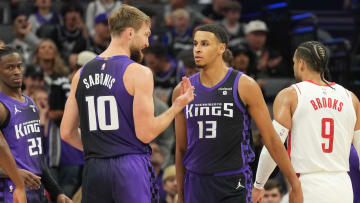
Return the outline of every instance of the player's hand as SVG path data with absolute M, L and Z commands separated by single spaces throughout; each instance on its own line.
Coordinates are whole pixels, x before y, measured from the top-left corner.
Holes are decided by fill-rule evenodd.
M 41 183 L 41 177 L 37 176 L 34 174 L 26 170 L 22 169 L 18 169 L 20 175 L 23 179 L 26 187 L 31 190 L 35 190 L 40 189 Z
M 73 201 L 68 197 L 64 194 L 59 194 L 57 198 L 57 203 L 73 203 Z
M 15 188 L 14 192 L 13 193 L 13 197 L 14 203 L 27 203 L 25 188 Z
M 265 191 L 264 189 L 259 189 L 254 187 L 252 190 L 252 203 L 259 203 L 257 202 L 261 203 L 264 195 Z
M 194 86 L 192 86 L 189 79 L 185 77 L 182 78 L 181 89 L 181 93 L 179 97 L 174 101 L 174 106 L 180 111 L 189 103 L 194 99 Z
M 290 192 L 289 199 L 289 203 L 303 203 L 303 195 L 301 187 L 301 184 L 299 180 L 297 185 L 296 183 L 296 186 L 292 186 L 292 191 Z

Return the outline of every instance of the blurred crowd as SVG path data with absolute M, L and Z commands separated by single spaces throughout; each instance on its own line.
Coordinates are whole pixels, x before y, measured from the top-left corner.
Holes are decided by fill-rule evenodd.
M 195 27 L 202 24 L 216 23 L 222 25 L 227 31 L 230 37 L 229 48 L 224 58 L 228 65 L 253 77 L 261 87 L 267 101 L 271 102 L 278 90 L 292 83 L 292 62 L 290 50 L 285 50 L 280 46 L 269 43 L 268 38 L 274 30 L 265 22 L 260 19 L 253 19 L 246 22 L 242 19 L 242 6 L 241 1 L 229 0 L 151 0 L 140 3 L 134 0 L 80 0 L 76 1 L 34 0 L 10 0 L 9 13 L 13 30 L 0 30 L 14 35 L 8 41 L 0 39 L 0 43 L 5 43 L 17 49 L 23 58 L 25 65 L 23 92 L 33 98 L 39 108 L 41 120 L 45 127 L 47 157 L 49 166 L 67 195 L 71 197 L 78 191 L 81 184 L 81 177 L 83 161 L 83 153 L 62 141 L 60 137 L 59 126 L 61 121 L 66 100 L 70 90 L 72 77 L 76 71 L 93 58 L 104 51 L 109 43 L 110 35 L 107 21 L 109 14 L 120 7 L 125 3 L 134 5 L 151 17 L 152 23 L 152 32 L 149 40 L 150 46 L 144 50 L 144 64 L 154 72 L 155 89 L 154 93 L 155 113 L 157 115 L 165 111 L 171 103 L 171 97 L 173 89 L 183 76 L 190 76 L 199 71 L 195 65 L 192 49 L 193 45 L 192 35 Z M 173 124 L 151 144 L 152 150 L 151 160 L 153 164 L 160 189 L 160 195 L 163 202 L 171 203 L 176 201 L 176 185 L 174 160 L 175 134 Z M 264 202 L 279 202 L 286 192 L 286 184 L 280 177 L 270 181 L 265 187 L 266 191 Z M 261 150 L 261 141 L 254 128 L 254 140 L 256 149 Z M 267 198 L 272 199 L 279 199 L 279 201 L 267 201 Z M 331 38 L 324 30 L 324 35 Z

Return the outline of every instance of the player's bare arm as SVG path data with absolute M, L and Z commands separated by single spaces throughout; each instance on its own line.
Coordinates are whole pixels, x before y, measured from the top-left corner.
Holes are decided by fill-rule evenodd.
M 170 108 L 162 114 L 156 117 L 154 115 L 153 91 L 154 87 L 153 76 L 150 69 L 141 65 L 133 63 L 134 64 L 129 65 L 128 69 L 125 71 L 124 78 L 125 87 L 130 94 L 134 96 L 133 107 L 133 112 L 136 136 L 140 140 L 144 143 L 149 143 L 159 135 L 163 131 L 168 127 L 178 112 L 182 110 L 186 104 L 193 100 L 193 86 L 187 86 L 186 92 L 178 98 L 176 100 Z M 191 82 L 187 80 L 187 85 Z
M 292 123 L 292 116 L 296 108 L 297 104 L 297 95 L 296 90 L 290 87 L 279 92 L 274 101 L 273 106 L 273 112 L 274 118 L 273 125 L 275 129 L 280 136 L 282 143 L 284 143 L 288 135 L 289 129 L 291 129 Z M 258 165 L 258 169 L 256 173 L 256 177 L 254 186 L 252 194 L 253 203 L 256 203 L 261 200 L 264 194 L 264 190 L 263 188 L 268 179 L 275 168 L 276 164 L 270 155 L 266 147 L 263 147 L 260 156 Z
M 179 203 L 183 203 L 184 201 L 184 180 L 185 168 L 182 161 L 185 155 L 187 147 L 186 126 L 185 116 L 182 110 L 175 117 L 175 122 L 176 144 L 176 150 L 175 154 L 176 170 L 177 185 L 178 193 L 178 201 Z M 174 90 L 172 98 L 173 103 L 181 94 L 181 85 L 179 84 Z
M 65 107 L 64 113 L 61 124 L 60 129 L 60 134 L 62 139 L 67 142 L 74 147 L 80 150 L 83 150 L 83 146 L 81 141 L 81 137 L 80 133 L 78 129 L 80 124 L 77 101 L 76 100 L 75 95 L 78 83 L 80 77 L 80 73 L 81 69 L 76 72 L 76 73 L 73 78 L 71 86 L 70 94 L 66 102 Z
M 26 199 L 25 186 L 23 179 L 21 177 L 19 172 L 15 161 L 11 153 L 8 145 L 1 131 L 0 132 L 0 164 L 1 168 L 3 168 L 15 185 L 15 190 L 13 194 L 13 196 L 14 202 L 25 203 L 26 203 Z M 5 120 L 9 112 L 1 102 L 0 104 L 0 121 L 1 125 Z
M 270 115 L 267 108 L 260 88 L 255 81 L 251 78 L 243 74 L 239 81 L 238 88 L 239 95 L 244 103 L 248 108 L 248 112 L 254 120 L 263 138 L 264 144 L 277 164 L 278 164 L 281 170 L 288 179 L 293 189 L 290 198 L 291 202 L 303 202 L 302 192 L 301 188 L 301 184 L 299 180 L 296 175 L 286 151 L 283 145 L 272 124 L 271 120 Z

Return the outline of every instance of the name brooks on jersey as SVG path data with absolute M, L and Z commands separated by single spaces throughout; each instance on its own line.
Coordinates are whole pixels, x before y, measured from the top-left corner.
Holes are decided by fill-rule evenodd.
M 32 133 L 39 132 L 40 132 L 40 120 L 30 120 L 32 121 L 23 122 L 25 123 L 18 124 L 14 126 L 15 130 L 16 136 L 17 139 L 21 139 L 20 138 Z
M 343 102 L 340 101 L 336 99 L 323 97 L 321 98 L 317 98 L 310 100 L 310 102 L 316 112 L 319 109 L 326 108 L 336 110 L 340 112 L 342 112 L 341 111 L 343 107 Z
M 185 110 L 187 119 L 196 116 L 194 117 L 201 116 L 224 116 L 232 118 L 233 116 L 233 111 L 232 106 L 233 108 L 233 103 L 200 103 L 196 104 L 190 104 L 186 105 L 186 109 Z
M 89 75 L 88 78 L 84 78 L 83 80 L 83 84 L 84 82 L 86 88 L 88 89 L 94 85 L 102 85 L 108 87 L 110 90 L 115 82 L 115 77 L 114 79 L 111 75 L 102 73 L 96 73 L 93 75 Z

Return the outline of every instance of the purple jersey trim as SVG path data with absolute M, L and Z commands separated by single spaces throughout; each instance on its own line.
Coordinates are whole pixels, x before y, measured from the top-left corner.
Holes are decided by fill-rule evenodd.
M 198 82 L 200 87 L 206 91 L 210 92 L 211 91 L 212 91 L 220 86 L 227 80 L 230 75 L 232 71 L 232 68 L 229 68 L 227 73 L 225 77 L 218 83 L 214 86 L 210 88 L 203 86 L 200 81 L 200 73 L 198 78 L 197 76 L 197 78 Z

